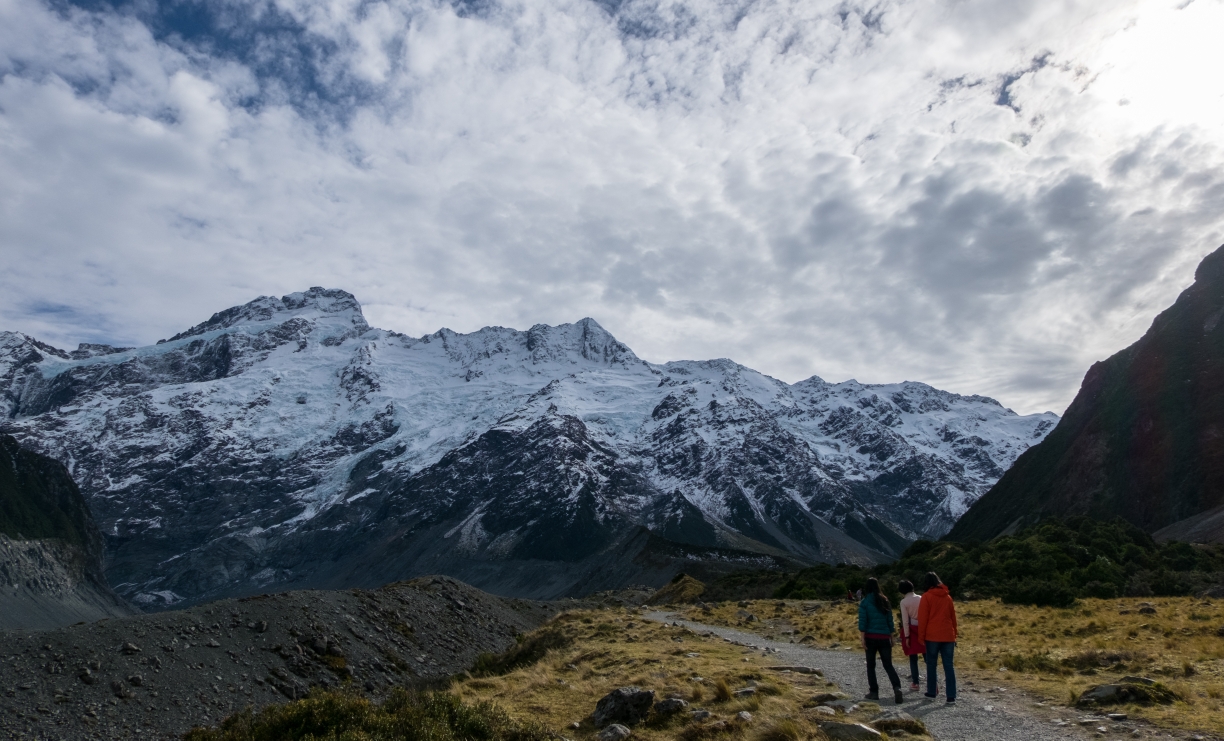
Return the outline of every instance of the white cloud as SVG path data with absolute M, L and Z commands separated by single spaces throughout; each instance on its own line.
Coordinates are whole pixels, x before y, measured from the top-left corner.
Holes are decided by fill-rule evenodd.
M 0 324 L 62 344 L 103 340 L 142 344 L 171 334 L 230 304 L 318 284 L 346 288 L 362 299 L 372 324 L 409 332 L 570 321 L 589 314 L 650 360 L 726 356 L 790 381 L 815 373 L 834 380 L 922 380 L 963 392 L 991 394 L 1022 411 L 1065 407 L 1088 365 L 1131 342 L 1190 279 L 1196 260 L 1222 242 L 1224 84 L 1213 73 L 1222 60 L 1207 31 L 1224 21 L 1224 2 L 1133 3 L 1106 10 L 1088 2 L 891 2 L 571 0 L 201 3 L 120 6 L 104 13 L 51 7 L 31 0 L 0 0 L 0 311 Z M 173 10 L 208 8 L 210 27 L 182 25 Z

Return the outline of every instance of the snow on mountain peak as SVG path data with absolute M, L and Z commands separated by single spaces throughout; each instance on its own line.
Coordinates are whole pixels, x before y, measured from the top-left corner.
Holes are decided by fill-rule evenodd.
M 272 296 L 261 296 L 243 305 L 233 307 L 216 313 L 208 320 L 157 344 L 171 342 L 217 330 L 248 323 L 267 322 L 273 320 L 284 321 L 292 317 L 344 319 L 358 335 L 370 328 L 354 295 L 342 290 L 313 287 L 306 291 L 292 293 L 278 299 Z
M 362 543 L 389 579 L 455 567 L 446 533 L 464 532 L 475 572 L 496 580 L 505 553 L 566 555 L 568 549 L 613 542 L 636 526 L 685 545 L 792 554 L 806 560 L 869 562 L 897 554 L 913 536 L 939 536 L 1024 451 L 1057 423 L 1055 414 L 1020 416 L 984 397 L 960 396 L 914 382 L 892 384 L 830 383 L 814 376 L 793 386 L 726 359 L 649 364 L 592 319 L 522 330 L 491 326 L 463 335 L 447 329 L 417 338 L 368 327 L 356 298 L 344 291 L 313 288 L 279 298 L 266 296 L 226 310 L 156 346 L 128 349 L 85 345 L 69 354 L 17 333 L 0 333 L 0 405 L 5 429 L 31 447 L 67 462 L 111 541 L 113 584 L 132 600 L 171 590 L 192 600 L 311 581 L 312 568 L 347 569 L 341 556 Z

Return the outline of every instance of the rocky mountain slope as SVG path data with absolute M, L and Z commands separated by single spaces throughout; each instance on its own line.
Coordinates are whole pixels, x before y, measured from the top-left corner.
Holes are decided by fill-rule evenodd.
M 536 628 L 557 610 L 551 605 L 494 597 L 447 578 L 429 577 L 374 590 L 292 592 L 241 600 L 225 600 L 189 609 L 105 621 L 42 632 L 0 632 L 0 689 L 5 695 L 0 721 L 0 737 L 59 739 L 178 738 L 194 725 L 210 725 L 248 706 L 256 708 L 303 696 L 313 687 L 337 687 L 346 682 L 377 698 L 392 686 L 410 686 L 469 669 L 479 654 L 500 652 L 515 644 L 515 635 Z
M 990 399 L 946 393 L 917 382 L 870 386 L 811 379 L 790 386 L 727 360 L 647 363 L 591 320 L 521 331 L 492 326 L 464 336 L 445 329 L 418 339 L 369 327 L 353 295 L 317 288 L 279 298 L 260 297 L 148 348 L 89 346 L 67 353 L 17 333 L 0 333 L 0 382 L 6 431 L 70 466 L 107 536 L 110 582 L 128 599 L 152 607 L 294 586 L 372 586 L 419 573 L 447 573 L 498 592 L 545 597 L 671 578 L 677 558 L 713 568 L 818 561 L 872 562 L 895 555 L 913 537 L 942 535 L 1020 454 L 1056 424 L 1055 414 L 1019 416 Z
M 1148 532 L 1163 530 L 1169 536 L 1219 538 L 1224 534 L 1218 515 L 1224 501 L 1224 253 L 1224 246 L 1205 258 L 1196 271 L 1195 283 L 1181 294 L 1173 306 L 1157 316 L 1148 332 L 1136 343 L 1088 370 L 1079 392 L 1060 422 L 1044 441 L 1025 452 L 987 495 L 975 504 L 948 535 L 955 539 L 985 539 L 1046 516 L 1086 515 L 1098 518 L 1120 516 Z M 1198 527 L 1211 514 L 1217 515 L 1210 526 Z
M 103 539 L 91 517 L 84 499 L 61 463 L 21 448 L 12 436 L 0 435 L 0 630 L 19 628 L 53 628 L 81 621 L 133 613 L 108 587 L 103 572 Z

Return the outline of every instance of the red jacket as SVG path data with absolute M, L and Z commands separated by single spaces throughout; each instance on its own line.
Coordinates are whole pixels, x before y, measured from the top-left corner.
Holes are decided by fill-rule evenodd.
M 942 584 L 924 592 L 919 603 L 917 632 L 919 639 L 924 642 L 956 642 L 958 633 L 956 613 L 953 601 L 946 586 Z

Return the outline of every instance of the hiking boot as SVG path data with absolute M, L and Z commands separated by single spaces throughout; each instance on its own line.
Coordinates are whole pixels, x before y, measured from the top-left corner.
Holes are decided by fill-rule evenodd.
M 903 691 L 899 685 L 894 688 L 894 699 L 896 704 L 900 705 L 904 703 L 904 698 Z
M 879 695 L 878 691 L 875 692 L 870 692 L 865 695 L 863 699 L 874 701 L 879 701 Z

